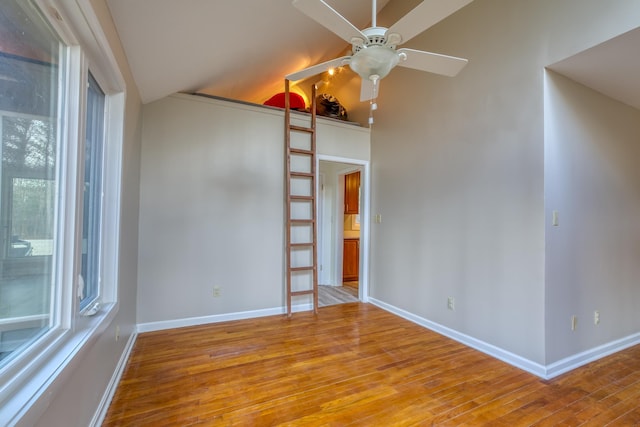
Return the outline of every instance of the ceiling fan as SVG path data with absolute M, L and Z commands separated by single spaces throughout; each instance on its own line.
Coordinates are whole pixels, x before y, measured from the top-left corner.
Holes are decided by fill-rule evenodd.
M 396 48 L 474 0 L 424 0 L 406 15 L 389 28 L 376 26 L 376 0 L 372 0 L 372 26 L 362 30 L 358 29 L 323 0 L 293 0 L 293 6 L 352 45 L 352 54 L 309 67 L 286 76 L 288 80 L 295 81 L 310 77 L 338 66 L 347 65 L 362 78 L 361 101 L 376 100 L 379 80 L 383 78 L 397 65 L 447 76 L 454 76 L 468 63 L 466 59 L 406 48 Z M 372 102 L 372 111 L 376 103 Z

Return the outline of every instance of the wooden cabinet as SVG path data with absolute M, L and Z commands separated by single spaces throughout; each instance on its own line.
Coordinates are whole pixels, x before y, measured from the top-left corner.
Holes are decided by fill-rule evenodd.
M 359 281 L 359 239 L 355 238 L 353 239 L 344 239 L 343 250 L 343 282 L 350 281 Z
M 359 214 L 359 203 L 360 181 L 360 171 L 345 175 L 344 205 L 345 208 L 344 213 L 347 214 Z

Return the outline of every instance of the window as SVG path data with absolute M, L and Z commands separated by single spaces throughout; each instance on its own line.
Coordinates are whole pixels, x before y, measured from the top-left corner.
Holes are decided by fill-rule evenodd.
M 89 75 L 87 103 L 86 130 L 84 164 L 83 224 L 82 267 L 83 288 L 80 292 L 80 307 L 83 309 L 99 298 L 100 270 L 100 231 L 102 204 L 102 171 L 104 131 L 104 112 L 105 96 L 93 76 Z
M 118 249 L 122 144 L 125 96 L 125 84 L 89 0 L 1 0 L 0 6 L 0 425 L 29 424 L 24 418 L 46 407 L 46 400 L 75 358 L 81 357 L 91 339 L 105 330 L 117 312 Z
M 2 138 L 0 170 L 0 368 L 54 326 L 54 313 L 51 308 L 55 290 L 53 273 L 55 238 L 55 218 L 58 212 L 55 195 L 59 193 L 59 178 L 58 173 L 59 157 L 56 124 L 59 118 L 58 109 L 61 54 L 60 42 L 33 10 L 18 0 L 3 1 L 0 22 L 2 42 L 0 57 L 0 132 Z

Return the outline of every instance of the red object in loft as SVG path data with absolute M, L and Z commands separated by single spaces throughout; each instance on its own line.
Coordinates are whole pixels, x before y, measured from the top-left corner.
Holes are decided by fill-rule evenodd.
M 285 108 L 285 93 L 281 92 L 273 96 L 263 103 L 265 105 L 272 106 L 281 108 Z M 298 110 L 305 110 L 306 106 L 303 98 L 299 94 L 291 92 L 290 95 L 290 108 Z

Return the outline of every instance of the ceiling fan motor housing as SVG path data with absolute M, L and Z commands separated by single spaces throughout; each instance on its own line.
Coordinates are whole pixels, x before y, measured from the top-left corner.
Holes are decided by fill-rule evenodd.
M 388 35 L 385 33 L 389 30 L 384 27 L 372 27 L 362 30 L 362 33 L 367 36 L 367 41 L 359 37 L 353 37 L 351 41 L 353 55 L 364 48 L 371 46 L 385 46 L 395 50 L 396 46 L 400 41 L 400 36 L 393 33 Z
M 367 36 L 367 41 L 356 37 L 352 38 L 353 54 L 349 64 L 352 70 L 359 74 L 364 80 L 376 80 L 381 79 L 387 75 L 399 62 L 400 56 L 396 50 L 396 43 L 400 41 L 398 36 L 395 34 L 386 35 L 387 28 L 381 27 L 373 27 L 362 30 L 363 34 Z

